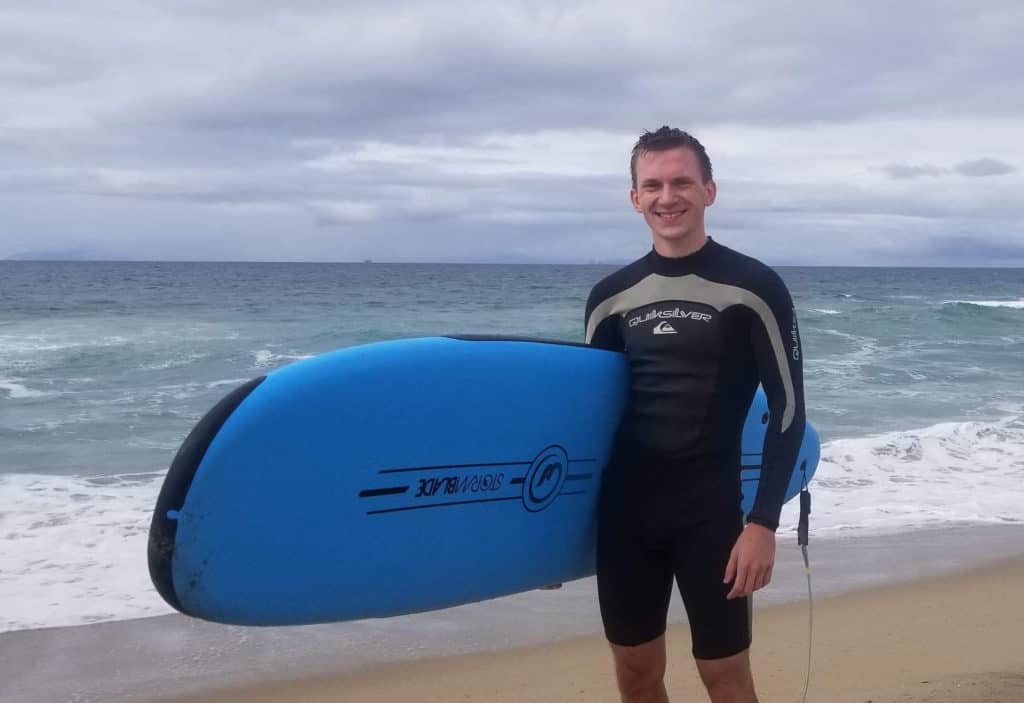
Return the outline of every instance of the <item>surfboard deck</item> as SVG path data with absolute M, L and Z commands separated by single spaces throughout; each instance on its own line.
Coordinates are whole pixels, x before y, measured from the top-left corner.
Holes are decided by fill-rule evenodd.
M 597 501 L 602 475 L 628 395 L 628 363 L 624 355 L 576 344 L 526 339 L 430 337 L 360 345 L 287 365 L 232 391 L 196 425 L 173 460 L 153 513 L 148 556 L 153 583 L 167 602 L 185 614 L 222 623 L 253 625 L 295 625 L 397 615 L 441 608 L 497 597 L 593 575 Z M 742 443 L 745 512 L 755 497 L 767 409 L 760 390 L 747 416 Z M 819 458 L 817 435 L 809 424 L 787 500 L 813 475 Z

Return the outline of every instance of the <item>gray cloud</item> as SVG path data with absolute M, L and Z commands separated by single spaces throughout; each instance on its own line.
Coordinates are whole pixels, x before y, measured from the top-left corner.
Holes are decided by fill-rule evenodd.
M 881 169 L 893 179 L 906 180 L 928 176 L 935 177 L 949 174 L 951 169 L 936 166 L 899 164 L 888 164 Z
M 328 2 L 157 2 L 125 3 L 103 0 L 62 9 L 16 0 L 0 11 L 0 196 L 9 225 L 0 230 L 0 258 L 44 238 L 57 250 L 125 251 L 131 256 L 282 257 L 281 237 L 300 258 L 396 257 L 583 260 L 626 256 L 644 230 L 626 202 L 628 148 L 639 131 L 672 122 L 708 135 L 725 186 L 711 219 L 728 232 L 799 232 L 774 237 L 802 257 L 816 231 L 835 233 L 837 247 L 852 246 L 842 232 L 915 221 L 912 244 L 954 235 L 963 217 L 1018 229 L 1021 143 L 957 147 L 963 136 L 981 140 L 995 122 L 1010 124 L 1024 116 L 1017 45 L 1024 14 L 1013 0 L 984 4 L 869 1 L 850 8 L 789 1 L 768 9 L 654 2 L 642 13 L 616 2 L 515 3 L 395 2 L 359 9 Z M 967 129 L 934 157 L 910 140 L 885 137 L 885 129 L 943 121 Z M 821 133 L 825 143 L 859 139 L 862 149 L 833 162 L 793 151 L 792 142 Z M 959 191 L 945 183 L 983 177 L 990 192 Z M 730 129 L 754 135 L 741 142 Z M 797 134 L 783 147 L 779 134 Z M 859 178 L 880 172 L 879 183 Z
M 978 178 L 1011 174 L 1017 172 L 1017 168 L 1011 164 L 994 158 L 985 157 L 958 163 L 951 167 L 944 167 L 932 165 L 891 164 L 881 167 L 882 171 L 892 178 L 899 180 L 909 180 L 924 177 L 937 177 L 955 175 Z
M 1019 241 L 1010 241 L 1006 238 L 979 231 L 968 223 L 964 223 L 963 234 L 941 237 L 927 238 L 917 252 L 926 265 L 932 263 L 956 263 L 956 256 L 963 262 L 973 263 L 977 262 L 995 266 L 1024 266 L 1024 244 Z
M 751 123 L 838 120 L 897 112 L 924 115 L 938 108 L 963 114 L 1020 114 L 1024 97 L 997 87 L 1013 68 L 1021 16 L 1012 1 L 975 8 L 952 2 L 936 14 L 933 2 L 883 3 L 878 0 L 847 8 L 798 3 L 741 12 L 654 2 L 649 13 L 638 13 L 612 2 L 569 3 L 560 8 L 530 2 L 492 6 L 447 2 L 386 4 L 375 10 L 337 9 L 309 2 L 284 12 L 266 4 L 225 19 L 224 9 L 193 8 L 183 14 L 178 3 L 153 3 L 103 14 L 92 2 L 70 18 L 23 10 L 17 32 L 26 38 L 12 50 L 51 75 L 79 76 L 55 98 L 74 103 L 67 119 L 98 118 L 120 125 L 167 122 L 196 130 L 323 134 L 363 138 L 439 130 L 478 133 L 495 129 L 524 130 L 595 123 L 634 131 L 646 115 L 674 114 L 687 121 L 731 120 Z M 924 12 L 930 18 L 927 31 L 916 31 Z M 723 39 L 743 51 L 722 51 Z M 891 21 L 878 24 L 876 12 L 884 11 Z
M 957 173 L 961 175 L 973 177 L 985 177 L 1011 174 L 1018 170 L 1011 164 L 992 158 L 982 158 L 978 159 L 959 163 L 952 169 Z
M 900 114 L 1018 115 L 1024 107 L 1024 96 L 992 89 L 994 80 L 984 74 L 997 64 L 1000 76 L 1015 64 L 1015 39 L 992 19 L 999 10 L 972 10 L 953 4 L 929 32 L 909 32 L 930 4 L 883 5 L 891 22 L 877 23 L 870 3 L 849 11 L 812 12 L 801 22 L 792 17 L 802 4 L 792 3 L 789 12 L 755 11 L 743 14 L 697 9 L 694 17 L 677 16 L 681 10 L 667 3 L 658 23 L 642 14 L 624 12 L 611 3 L 577 4 L 582 9 L 546 12 L 523 5 L 503 9 L 436 3 L 402 17 L 392 12 L 320 18 L 321 27 L 308 40 L 298 32 L 312 28 L 300 18 L 284 26 L 296 31 L 293 41 L 307 43 L 296 55 L 280 62 L 281 39 L 253 58 L 249 70 L 214 69 L 209 87 L 162 115 L 192 129 L 217 134 L 246 130 L 275 134 L 299 132 L 343 138 L 385 138 L 409 142 L 425 132 L 475 136 L 493 130 L 570 129 L 591 123 L 631 131 L 652 118 L 668 115 L 692 124 L 727 121 L 761 125 L 835 121 Z M 744 51 L 721 51 L 722 34 Z M 952 49 L 964 34 L 975 40 L 971 48 Z M 957 85 L 957 100 L 951 100 L 950 84 Z

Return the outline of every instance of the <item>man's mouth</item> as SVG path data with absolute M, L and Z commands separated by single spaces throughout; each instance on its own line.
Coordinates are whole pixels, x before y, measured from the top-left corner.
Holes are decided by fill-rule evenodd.
M 682 210 L 660 211 L 655 211 L 654 214 L 662 221 L 668 223 L 675 221 L 687 211 L 683 208 Z

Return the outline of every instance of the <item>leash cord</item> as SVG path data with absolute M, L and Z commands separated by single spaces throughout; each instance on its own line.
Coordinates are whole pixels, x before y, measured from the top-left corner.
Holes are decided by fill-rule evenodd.
M 811 582 L 811 575 L 808 552 L 809 534 L 809 518 L 811 511 L 811 495 L 807 487 L 806 461 L 800 466 L 803 473 L 802 489 L 800 493 L 800 516 L 798 526 L 798 543 L 801 548 L 807 580 L 809 613 L 808 620 L 808 652 L 806 676 L 802 703 L 806 703 L 810 680 L 812 661 L 813 625 L 813 596 Z
M 812 659 L 813 619 L 813 598 L 811 584 L 811 576 L 807 546 L 802 544 L 801 548 L 805 565 L 805 569 L 807 578 L 809 613 L 808 624 L 808 652 L 805 684 L 802 701 L 806 703 L 810 680 Z

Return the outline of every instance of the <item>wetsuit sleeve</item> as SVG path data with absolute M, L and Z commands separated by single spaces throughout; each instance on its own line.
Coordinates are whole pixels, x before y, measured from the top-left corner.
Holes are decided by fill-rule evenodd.
M 591 336 L 586 340 L 587 344 L 607 350 L 620 352 L 625 351 L 625 343 L 620 332 L 617 315 L 610 315 L 599 321 Z M 588 299 L 584 323 L 584 330 L 590 329 L 591 317 L 604 298 L 600 292 L 600 286 L 595 286 Z
M 751 336 L 760 380 L 767 397 L 770 416 L 763 448 L 761 476 L 756 500 L 747 520 L 773 530 L 777 529 L 781 510 L 803 438 L 805 426 L 805 413 L 802 368 L 802 351 L 794 306 L 789 292 L 780 277 L 773 272 L 761 293 L 772 315 L 755 315 L 752 323 Z

